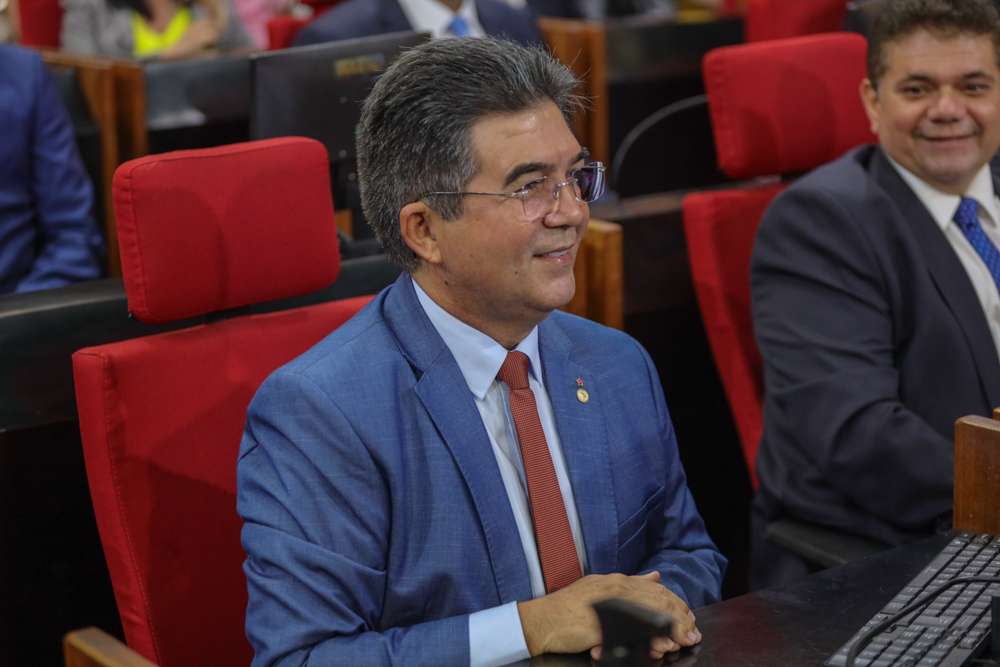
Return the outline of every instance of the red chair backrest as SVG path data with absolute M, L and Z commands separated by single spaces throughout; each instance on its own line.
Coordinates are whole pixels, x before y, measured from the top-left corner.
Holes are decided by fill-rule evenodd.
M 282 15 L 271 18 L 267 23 L 268 41 L 268 50 L 278 50 L 290 47 L 295 36 L 301 28 L 308 24 L 311 19 L 299 18 L 289 15 Z
M 707 54 L 702 64 L 720 167 L 733 178 L 741 179 L 798 173 L 827 163 L 852 148 L 874 140 L 859 96 L 859 84 L 865 76 L 865 39 L 857 34 L 840 33 L 721 48 Z M 753 242 L 763 212 L 786 184 L 773 181 L 767 185 L 733 190 L 696 193 L 686 196 L 683 203 L 685 231 L 695 288 L 712 351 L 735 419 L 753 485 L 757 486 L 755 463 L 762 426 L 763 377 L 761 356 L 754 340 L 750 304 L 749 268 Z
M 86 467 L 98 525 L 128 645 L 162 667 L 247 666 L 254 655 L 244 633 L 247 593 L 240 536 L 242 523 L 236 512 L 236 461 L 247 405 L 266 375 L 311 347 L 367 303 L 369 296 L 261 315 L 243 315 L 175 331 L 80 350 L 72 356 Z M 129 309 L 147 323 L 172 321 L 313 291 L 332 283 L 340 269 L 326 152 L 320 143 L 303 138 L 283 138 L 209 149 L 155 155 L 123 164 L 114 175 L 115 206 Z
M 744 26 L 744 37 L 746 42 L 754 42 L 787 38 L 841 30 L 846 17 L 848 0 L 748 0 Z
M 43 48 L 59 49 L 62 18 L 64 12 L 58 0 L 18 0 L 18 10 L 20 26 L 20 43 L 24 46 Z

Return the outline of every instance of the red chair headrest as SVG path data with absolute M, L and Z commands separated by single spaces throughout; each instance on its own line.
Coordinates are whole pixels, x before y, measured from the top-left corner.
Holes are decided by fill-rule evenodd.
M 124 163 L 116 171 L 113 183 L 114 202 L 125 286 L 131 312 L 143 322 L 166 322 L 324 289 L 336 279 L 340 263 L 326 149 L 317 141 L 296 136 L 150 156 Z
M 859 93 L 859 84 L 866 76 L 866 39 L 854 33 L 834 33 L 718 48 L 708 53 L 703 60 L 703 70 L 719 164 L 725 173 L 735 179 L 806 171 L 830 161 L 859 145 L 875 141 Z

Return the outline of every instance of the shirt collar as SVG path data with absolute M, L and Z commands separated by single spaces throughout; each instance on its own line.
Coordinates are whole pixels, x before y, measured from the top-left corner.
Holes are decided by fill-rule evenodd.
M 506 358 L 508 351 L 489 336 L 456 318 L 442 308 L 425 293 L 416 281 L 412 281 L 418 300 L 424 311 L 454 357 L 470 389 L 478 400 L 483 400 Z M 529 371 L 543 388 L 538 341 L 537 325 L 514 349 L 522 352 L 530 359 Z
M 933 187 L 898 163 L 892 158 L 886 155 L 891 164 L 929 212 L 938 226 L 944 231 L 952 222 L 962 197 L 945 193 Z M 976 174 L 964 196 L 975 200 L 979 206 L 979 218 L 982 223 L 996 227 L 1000 218 L 1000 210 L 995 193 L 990 166 L 987 162 Z
M 477 12 L 474 0 L 464 0 L 458 10 L 454 13 L 438 0 L 399 0 L 400 5 L 414 31 L 419 32 L 430 32 L 434 39 L 451 36 L 448 32 L 448 27 L 456 16 L 462 17 L 466 22 L 470 31 L 470 36 L 483 36 L 482 31 L 478 30 L 479 25 Z

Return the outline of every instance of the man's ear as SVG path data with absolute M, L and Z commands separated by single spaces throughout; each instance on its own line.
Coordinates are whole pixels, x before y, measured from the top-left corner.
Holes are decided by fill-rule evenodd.
M 431 264 L 437 264 L 441 262 L 441 252 L 432 228 L 434 221 L 439 219 L 436 213 L 421 200 L 407 205 L 402 208 L 399 215 L 400 229 L 404 241 L 414 252 L 421 259 Z
M 859 91 L 867 116 L 868 116 L 872 133 L 877 135 L 879 128 L 879 117 L 880 103 L 878 90 L 873 85 L 869 78 L 864 78 L 859 87 Z

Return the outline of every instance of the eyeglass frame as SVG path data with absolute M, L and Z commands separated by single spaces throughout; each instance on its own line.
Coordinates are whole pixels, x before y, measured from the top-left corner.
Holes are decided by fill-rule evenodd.
M 496 193 L 465 191 L 443 191 L 429 192 L 418 197 L 416 201 L 435 195 L 469 195 L 498 196 L 510 199 L 517 197 L 521 199 L 523 212 L 527 215 L 525 200 L 526 190 L 532 183 L 545 180 L 549 176 L 544 176 L 529 181 L 513 192 L 509 193 Z M 602 162 L 596 161 L 573 170 L 568 174 L 571 176 L 585 169 L 595 170 L 600 175 L 600 192 L 587 202 L 576 195 L 577 189 L 573 187 L 574 199 L 577 203 L 591 203 L 604 194 L 605 182 L 603 175 L 607 170 Z M 562 187 L 569 185 L 579 185 L 574 177 L 570 180 L 554 185 L 552 191 L 553 199 L 556 203 L 556 208 L 544 215 L 549 215 L 557 209 Z M 582 188 L 579 193 L 582 195 Z

